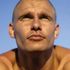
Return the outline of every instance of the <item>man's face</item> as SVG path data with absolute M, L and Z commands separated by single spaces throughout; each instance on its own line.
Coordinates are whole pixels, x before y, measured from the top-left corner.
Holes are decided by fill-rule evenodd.
M 14 20 L 13 24 L 10 24 L 13 26 L 10 26 L 10 33 L 14 33 L 13 34 L 16 40 L 18 47 L 24 50 L 31 51 L 41 51 L 49 48 L 53 46 L 54 41 L 55 37 L 55 34 L 57 30 L 57 27 L 55 23 L 55 14 L 53 9 L 49 3 L 48 4 L 48 0 L 26 0 L 28 1 L 24 0 L 24 1 L 25 2 L 21 1 L 14 13 L 15 14 L 14 16 Z

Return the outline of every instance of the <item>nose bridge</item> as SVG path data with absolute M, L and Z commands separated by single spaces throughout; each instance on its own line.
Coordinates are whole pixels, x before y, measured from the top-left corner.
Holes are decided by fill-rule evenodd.
M 38 15 L 35 15 L 32 25 L 34 26 L 32 27 L 36 27 L 36 28 L 41 26 L 40 21 Z

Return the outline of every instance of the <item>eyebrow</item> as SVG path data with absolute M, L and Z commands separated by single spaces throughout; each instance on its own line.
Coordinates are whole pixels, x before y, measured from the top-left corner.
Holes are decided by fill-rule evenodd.
M 18 19 L 27 18 L 33 18 L 33 16 L 30 12 L 28 13 L 22 14 L 22 15 L 18 17 Z
M 38 14 L 39 18 L 47 18 L 51 21 L 53 21 L 54 20 L 52 16 L 50 14 L 43 12 L 42 12 Z M 25 13 L 19 16 L 18 19 L 20 19 L 20 20 L 24 18 L 32 18 L 30 19 L 34 18 L 34 14 L 33 16 L 31 12 L 26 12 L 28 13 Z
M 41 18 L 48 18 L 49 20 L 53 20 L 53 17 L 46 13 L 40 13 L 39 16 Z

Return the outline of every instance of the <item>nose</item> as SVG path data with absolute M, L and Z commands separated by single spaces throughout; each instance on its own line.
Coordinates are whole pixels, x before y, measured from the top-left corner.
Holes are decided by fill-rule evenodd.
M 41 24 L 38 18 L 35 18 L 32 24 L 31 29 L 33 31 L 41 31 L 42 30 L 41 25 Z

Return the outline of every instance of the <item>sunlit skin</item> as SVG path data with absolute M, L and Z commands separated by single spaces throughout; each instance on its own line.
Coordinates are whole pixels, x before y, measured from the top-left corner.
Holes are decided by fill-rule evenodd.
M 54 58 L 53 60 L 54 56 L 53 47 L 54 41 L 56 38 L 58 34 L 58 30 L 59 28 L 57 24 L 56 23 L 55 11 L 54 10 L 50 3 L 49 4 L 48 0 L 32 0 L 34 1 L 29 0 L 25 1 L 26 0 L 22 1 L 21 1 L 19 5 L 17 7 L 14 12 L 14 19 L 12 24 L 10 24 L 10 33 L 11 37 L 15 37 L 16 39 L 17 44 L 19 52 L 18 50 L 18 59 L 19 57 L 18 61 L 20 62 L 18 62 L 20 67 L 21 67 L 22 70 L 26 69 L 27 70 L 46 70 L 44 69 L 49 70 L 47 69 L 51 70 L 52 66 L 54 65 L 52 65 Z M 56 69 L 57 68 L 58 64 L 57 62 L 56 68 L 55 66 L 53 69 Z
M 53 9 L 49 3 L 47 2 L 49 1 L 43 0 L 45 1 L 41 0 L 43 1 L 39 0 L 40 1 L 32 0 L 34 1 L 28 0 L 28 2 L 24 0 L 23 2 L 22 0 L 15 10 L 14 15 L 14 19 L 13 26 L 15 34 L 16 39 L 18 46 L 25 50 L 35 51 L 36 49 L 36 51 L 39 50 L 44 50 L 52 46 L 55 38 L 55 33 L 57 26 L 55 20 L 55 13 Z M 43 37 L 40 37 L 41 36 Z
M 21 65 L 21 69 L 32 70 L 46 70 L 44 69 L 49 70 L 47 69 L 51 70 L 52 66 L 51 68 L 51 64 L 53 66 L 52 64 L 54 59 L 53 60 L 54 56 L 53 47 L 54 41 L 56 38 L 58 34 L 58 29 L 59 29 L 57 24 L 56 23 L 55 11 L 54 10 L 50 3 L 49 4 L 48 0 L 42 0 L 36 1 L 38 0 L 32 0 L 34 1 L 29 0 L 25 1 L 26 0 L 22 1 L 21 1 L 19 5 L 17 7 L 14 12 L 14 19 L 12 24 L 10 24 L 10 35 L 12 32 L 11 38 L 12 36 L 16 38 L 16 40 L 19 52 L 18 50 L 18 59 L 19 57 L 18 62 L 20 67 Z M 26 58 L 25 56 L 26 54 Z M 19 60 L 20 59 L 22 60 Z M 58 66 L 58 63 L 57 64 Z
M 6 60 L 4 61 L 3 62 L 2 64 L 1 62 L 0 65 L 2 69 L 2 66 L 6 68 L 7 68 L 8 66 L 6 67 L 7 66 L 3 65 L 3 63 L 7 64 L 5 62 L 8 62 L 9 66 L 9 67 L 10 68 L 6 69 L 7 70 L 9 69 L 10 70 L 14 70 L 12 69 L 17 70 L 63 70 L 63 65 L 64 63 L 63 63 L 66 59 L 70 58 L 70 56 L 68 56 L 61 62 L 62 65 L 58 65 L 60 64 L 60 62 L 59 62 L 62 58 L 63 57 L 64 57 L 63 53 L 60 57 L 59 55 L 57 51 L 58 51 L 56 47 L 56 50 L 54 50 L 54 42 L 57 37 L 58 37 L 59 31 L 59 26 L 56 22 L 56 14 L 55 10 L 51 4 L 50 4 L 49 0 L 21 0 L 20 2 L 14 10 L 13 16 L 13 20 L 11 24 L 9 24 L 9 33 L 12 38 L 15 38 L 17 44 L 18 50 L 17 49 L 17 54 L 13 52 L 12 51 L 7 54 L 0 56 L 0 60 L 4 60 L 4 59 Z M 67 69 L 68 70 L 69 68 L 68 69 L 66 68 L 69 64 L 69 62 L 67 66 L 66 64 L 65 70 Z M 4 58 L 4 57 L 5 56 L 9 59 Z M 11 56 L 10 57 L 7 55 L 10 55 L 11 53 Z M 11 57 L 12 55 L 13 57 L 12 59 Z M 67 62 L 70 61 L 69 59 Z M 66 53 L 65 50 L 64 52 Z M 12 61 L 12 66 L 11 64 Z M 57 60 L 59 59 L 59 61 Z

